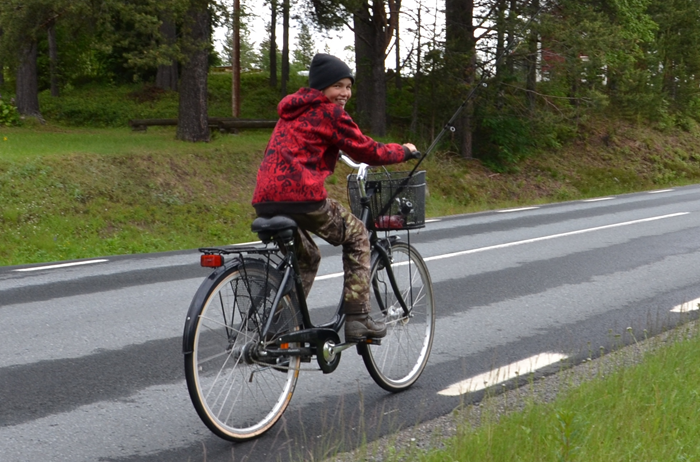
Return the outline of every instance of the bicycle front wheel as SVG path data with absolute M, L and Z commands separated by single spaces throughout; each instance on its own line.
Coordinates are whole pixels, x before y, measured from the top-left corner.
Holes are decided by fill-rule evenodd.
M 409 387 L 418 379 L 425 367 L 432 347 L 435 322 L 435 313 L 432 282 L 425 262 L 413 247 L 401 242 L 394 242 L 388 250 L 390 269 L 387 263 L 377 252 L 373 253 L 373 259 L 371 269 L 371 318 L 383 320 L 387 325 L 387 336 L 382 339 L 380 345 L 359 344 L 360 351 L 368 371 L 377 384 L 388 391 L 394 392 L 401 391 Z M 396 294 L 401 295 L 410 311 L 406 315 Z M 393 273 L 396 284 L 396 292 L 391 284 L 390 273 Z
M 185 371 L 190 397 L 202 421 L 218 436 L 231 441 L 243 441 L 260 436 L 275 424 L 288 406 L 298 378 L 300 360 L 298 356 L 288 357 L 270 357 L 264 352 L 267 341 L 286 332 L 299 329 L 301 323 L 299 314 L 294 308 L 289 296 L 285 296 L 274 310 L 270 308 L 281 281 L 281 275 L 261 262 L 245 260 L 206 280 L 192 302 L 185 329 Z M 274 317 L 267 335 L 263 335 L 263 329 L 271 313 Z

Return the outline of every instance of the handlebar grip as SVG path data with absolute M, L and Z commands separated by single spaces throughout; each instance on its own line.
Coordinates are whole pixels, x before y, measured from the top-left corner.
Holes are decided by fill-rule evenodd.
M 422 157 L 422 153 L 421 152 L 416 150 L 417 151 L 411 151 L 409 155 L 406 158 L 406 160 L 416 159 L 420 159 Z

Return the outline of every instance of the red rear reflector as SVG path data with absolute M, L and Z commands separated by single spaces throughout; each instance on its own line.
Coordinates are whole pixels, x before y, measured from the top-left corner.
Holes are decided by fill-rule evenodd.
M 224 265 L 224 259 L 222 255 L 215 254 L 210 254 L 206 255 L 201 255 L 200 263 L 202 267 L 219 267 Z

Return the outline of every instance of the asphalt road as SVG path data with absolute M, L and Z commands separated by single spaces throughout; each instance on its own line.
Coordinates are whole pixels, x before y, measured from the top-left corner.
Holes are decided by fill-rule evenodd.
M 449 413 L 462 402 L 481 399 L 484 380 L 491 384 L 510 378 L 502 372 L 517 372 L 521 380 L 538 357 L 535 374 L 555 373 L 563 364 L 573 364 L 696 317 L 697 302 L 688 304 L 692 312 L 671 311 L 682 304 L 700 298 L 700 186 L 661 191 L 451 217 L 433 221 L 410 238 L 428 262 L 434 284 L 438 316 L 435 341 L 427 370 L 412 389 L 392 396 L 373 383 L 353 349 L 344 351 L 339 369 L 329 376 L 318 372 L 303 372 L 286 416 L 267 434 L 251 443 L 231 444 L 212 435 L 197 416 L 187 394 L 181 350 L 182 329 L 189 302 L 208 271 L 199 267 L 197 251 L 117 257 L 23 267 L 0 267 L 0 461 L 217 461 L 321 460 L 323 455 L 353 447 L 366 436 L 370 441 L 389 432 Z M 310 300 L 314 321 L 327 319 L 339 297 L 341 267 L 338 249 L 323 245 L 324 260 Z

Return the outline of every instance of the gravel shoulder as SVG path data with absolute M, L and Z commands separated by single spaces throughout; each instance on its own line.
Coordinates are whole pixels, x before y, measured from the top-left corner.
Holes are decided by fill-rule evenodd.
M 619 369 L 640 363 L 646 354 L 680 338 L 697 334 L 700 324 L 696 321 L 691 321 L 676 328 L 594 359 L 589 359 L 582 363 L 557 373 L 532 380 L 520 387 L 504 390 L 499 384 L 491 388 L 492 395 L 478 402 L 455 410 L 450 414 L 421 424 L 382 438 L 354 451 L 335 455 L 324 462 L 377 462 L 389 460 L 393 462 L 406 462 L 415 459 L 416 451 L 424 452 L 444 447 L 445 441 L 457 434 L 459 427 L 467 424 L 477 428 L 481 423 L 482 415 L 486 412 L 490 420 L 521 410 L 529 403 L 543 404 L 553 402 L 559 394 L 591 380 L 602 378 Z

